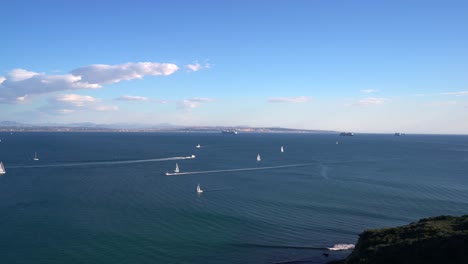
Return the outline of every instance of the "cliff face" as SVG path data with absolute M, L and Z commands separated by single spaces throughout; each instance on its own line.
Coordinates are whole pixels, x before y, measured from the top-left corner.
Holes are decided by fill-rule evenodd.
M 423 219 L 418 222 L 399 227 L 373 230 L 366 231 L 361 234 L 358 242 L 353 252 L 343 263 L 349 264 L 380 263 L 388 264 L 392 263 L 419 263 L 423 264 L 438 263 L 468 263 L 468 215 L 459 217 L 445 216 Z

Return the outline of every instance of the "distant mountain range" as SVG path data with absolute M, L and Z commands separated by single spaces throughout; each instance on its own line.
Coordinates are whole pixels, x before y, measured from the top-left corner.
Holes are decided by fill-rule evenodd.
M 229 130 L 248 133 L 336 133 L 336 131 L 299 129 L 295 129 L 276 127 L 259 127 L 237 126 L 232 127 L 224 126 L 182 126 L 165 123 L 152 125 L 131 123 L 98 124 L 89 122 L 79 123 L 60 124 L 54 123 L 28 124 L 10 121 L 0 121 L 0 131 L 12 131 L 35 132 L 39 132 L 43 131 L 48 132 L 219 132 L 225 130 Z

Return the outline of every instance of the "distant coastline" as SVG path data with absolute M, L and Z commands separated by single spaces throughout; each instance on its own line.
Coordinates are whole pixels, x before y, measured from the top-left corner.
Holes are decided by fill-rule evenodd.
M 154 126 L 137 124 L 112 124 L 108 125 L 89 123 L 59 124 L 42 124 L 38 125 L 18 123 L 16 122 L 4 121 L 0 123 L 0 132 L 119 132 L 123 133 L 128 132 L 164 132 L 193 133 L 222 133 L 222 131 L 234 131 L 240 134 L 243 133 L 338 133 L 337 131 L 327 130 L 319 130 L 297 129 L 274 127 L 256 127 L 238 126 L 234 127 L 218 126 L 179 126 L 164 124 Z

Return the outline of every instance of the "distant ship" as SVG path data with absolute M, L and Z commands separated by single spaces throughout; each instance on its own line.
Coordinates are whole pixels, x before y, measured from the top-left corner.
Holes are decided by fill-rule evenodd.
M 261 160 L 260 154 L 258 154 L 257 157 L 257 161 L 260 162 Z
M 342 132 L 338 135 L 343 136 L 354 136 L 354 133 L 352 132 Z
M 37 157 L 37 152 L 36 152 L 34 158 L 32 159 L 36 161 L 40 159 Z
M 231 130 L 223 130 L 222 133 L 225 134 L 233 134 L 237 135 L 239 133 L 237 131 Z
M 0 174 L 5 174 L 6 172 L 4 166 L 2 162 L 0 162 Z
M 284 149 L 282 145 L 280 150 L 282 154 L 284 151 Z
M 197 148 L 201 148 L 201 145 L 199 144 L 195 147 Z
M 398 136 L 406 135 L 404 133 L 400 133 L 398 132 L 393 135 Z
M 197 193 L 202 193 L 203 191 L 200 187 L 199 183 L 197 186 Z

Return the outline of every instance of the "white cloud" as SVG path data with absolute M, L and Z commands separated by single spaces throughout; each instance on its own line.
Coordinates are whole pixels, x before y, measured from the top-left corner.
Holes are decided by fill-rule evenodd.
M 157 76 L 166 76 L 172 74 L 178 70 L 178 65 L 167 63 L 141 62 L 137 63 L 131 63 L 112 65 L 99 64 L 87 66 L 73 70 L 68 74 L 59 74 L 51 75 L 29 71 L 22 69 L 15 69 L 11 71 L 5 76 L 0 77 L 0 103 L 23 103 L 26 95 L 30 100 L 32 96 L 60 91 L 65 91 L 83 89 L 94 89 L 101 88 L 103 84 L 116 83 L 125 80 L 130 80 L 143 77 L 148 75 Z
M 382 98 L 368 97 L 369 98 L 365 98 L 358 101 L 350 104 L 346 104 L 345 106 L 367 106 L 376 105 L 380 105 L 390 100 L 386 98 Z
M 28 101 L 27 99 L 29 99 L 27 95 L 19 97 L 16 98 L 16 102 L 20 103 L 24 103 Z
M 49 104 L 39 109 L 45 112 L 55 114 L 67 114 L 76 112 L 81 111 L 114 111 L 119 110 L 117 106 L 101 104 L 102 100 L 100 99 L 89 96 L 74 94 L 65 94 L 49 99 Z
M 468 91 L 459 91 L 457 92 L 450 92 L 442 93 L 442 95 L 447 95 L 462 96 L 466 96 L 468 95 Z
M 85 96 L 74 94 L 64 94 L 66 95 L 58 96 L 54 99 L 57 101 L 64 102 L 77 106 L 82 106 L 86 103 L 93 103 L 98 102 L 101 100 L 92 97 L 90 96 Z
M 307 96 L 299 96 L 297 97 L 286 97 L 270 98 L 269 97 L 268 102 L 273 103 L 302 103 L 307 102 L 311 100 L 311 98 Z
M 199 107 L 203 104 L 209 102 L 213 102 L 214 100 L 215 99 L 207 98 L 192 98 L 184 100 L 180 102 L 179 101 L 178 108 L 183 109 L 191 109 Z
M 159 103 L 163 104 L 168 102 L 167 101 L 159 99 L 153 99 L 146 97 L 140 96 L 124 95 L 117 98 L 114 99 L 116 100 L 121 101 L 125 101 L 144 102 L 150 102 Z
M 65 90 L 88 89 L 93 89 L 102 87 L 98 84 L 91 84 L 86 82 L 82 82 L 80 76 L 76 76 L 71 74 L 57 75 L 34 74 L 21 70 L 13 70 L 7 77 L 5 81 L 0 84 L 0 103 L 17 103 L 21 102 L 20 98 L 24 98 L 26 96 L 48 93 Z
M 119 97 L 114 100 L 125 101 L 134 101 L 145 102 L 149 101 L 149 98 L 141 96 L 133 96 L 129 95 L 126 95 Z
M 91 83 L 103 84 L 110 83 L 116 83 L 125 80 L 140 79 L 147 75 L 154 76 L 164 76 L 171 75 L 179 69 L 177 65 L 168 63 L 140 62 L 136 63 L 129 63 L 113 65 L 100 64 L 96 64 L 83 67 L 71 71 L 72 74 L 82 77 L 83 81 Z
M 189 72 L 194 72 L 198 71 L 202 69 L 206 69 L 210 68 L 210 64 L 209 63 L 205 63 L 204 65 L 199 64 L 201 63 L 195 62 L 194 63 L 185 65 L 185 69 L 186 67 Z
M 370 93 L 374 93 L 378 91 L 374 89 L 364 89 L 359 91 L 362 93 L 369 94 Z
M 8 73 L 8 80 L 10 80 L 14 82 L 21 81 L 27 79 L 28 79 L 34 76 L 39 75 L 39 73 L 34 72 L 25 70 L 23 69 L 14 69 Z

